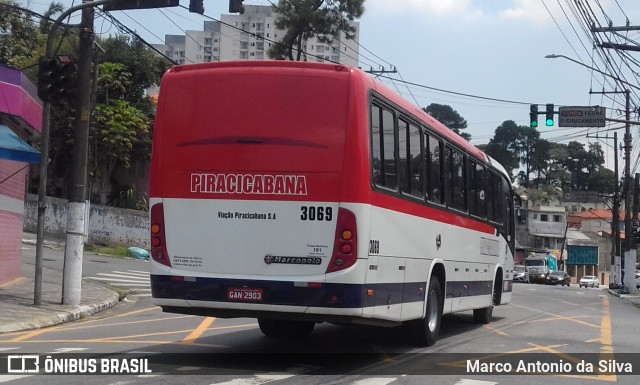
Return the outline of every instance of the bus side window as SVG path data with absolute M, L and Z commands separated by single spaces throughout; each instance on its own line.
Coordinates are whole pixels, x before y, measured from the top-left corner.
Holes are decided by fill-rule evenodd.
M 371 132 L 372 176 L 374 185 L 395 190 L 397 189 L 396 150 L 396 142 L 397 140 L 393 113 L 389 109 L 384 109 L 377 105 L 371 105 Z
M 371 163 L 373 184 L 377 186 L 384 186 L 384 176 L 382 166 L 382 142 L 381 127 L 380 123 L 381 119 L 381 108 L 375 105 L 371 105 L 371 128 L 370 132 L 371 138 L 371 150 L 372 156 Z
M 425 145 L 426 149 L 425 153 L 426 161 L 426 168 L 427 190 L 426 195 L 428 201 L 441 204 L 443 196 L 443 186 L 442 153 L 441 149 L 442 144 L 438 139 L 431 135 L 425 135 Z
M 486 173 L 484 166 L 480 164 L 476 164 L 475 172 L 476 174 L 476 180 L 478 184 L 477 189 L 477 216 L 485 218 L 487 215 L 487 204 L 486 181 L 485 177 Z
M 412 195 L 418 197 L 422 197 L 423 189 L 423 173 L 421 147 L 421 132 L 420 128 L 399 118 L 399 172 L 398 176 L 402 193 Z
M 447 206 L 460 210 L 466 210 L 465 191 L 464 156 L 459 151 L 447 146 L 445 149 L 445 190 Z
M 399 143 L 398 152 L 398 179 L 400 186 L 400 191 L 403 193 L 409 193 L 411 187 L 410 172 L 409 153 L 409 123 L 400 118 L 398 121 L 398 145 Z
M 397 186 L 396 153 L 396 144 L 397 138 L 393 113 L 386 109 L 382 109 L 382 143 L 383 159 L 382 159 L 384 178 L 384 187 L 394 190 L 397 190 L 398 184 Z
M 423 147 L 422 140 L 421 128 L 415 125 L 411 124 L 408 129 L 409 129 L 408 135 L 409 139 L 409 155 L 410 163 L 409 176 L 411 179 L 410 194 L 417 197 L 423 197 L 424 173 L 422 150 Z
M 505 209 L 505 202 L 503 198 L 503 182 L 501 177 L 494 173 L 487 170 L 486 174 L 487 188 L 487 193 L 486 197 L 487 201 L 487 218 L 495 222 L 503 224 L 504 223 Z
M 494 221 L 496 220 L 496 207 L 495 203 L 496 197 L 495 186 L 494 182 L 497 182 L 494 177 L 493 173 L 487 170 L 485 173 L 485 197 L 487 213 L 487 219 Z
M 468 159 L 467 169 L 468 173 L 468 199 L 469 213 L 473 215 L 478 215 L 478 194 L 479 184 L 477 178 L 476 168 L 477 164 L 474 160 Z

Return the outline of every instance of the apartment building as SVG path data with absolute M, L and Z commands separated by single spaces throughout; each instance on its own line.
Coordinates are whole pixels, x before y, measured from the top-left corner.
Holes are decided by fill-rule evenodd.
M 271 6 L 253 5 L 245 5 L 245 11 L 243 15 L 230 14 L 222 15 L 219 21 L 205 21 L 202 31 L 185 30 L 185 35 L 165 35 L 165 44 L 153 44 L 155 48 L 180 64 L 223 61 L 260 60 L 265 60 L 269 59 L 267 52 L 270 47 L 280 41 L 286 32 L 276 28 L 274 22 L 277 16 Z M 309 38 L 303 46 L 303 60 L 315 62 L 335 62 L 351 66 L 358 66 L 359 60 L 359 22 L 352 22 L 356 30 L 354 39 L 347 39 L 343 33 L 330 43 L 322 43 L 317 37 Z

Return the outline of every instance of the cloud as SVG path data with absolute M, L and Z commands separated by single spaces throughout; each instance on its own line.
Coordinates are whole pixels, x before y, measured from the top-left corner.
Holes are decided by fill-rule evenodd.
M 501 1 L 489 0 L 366 0 L 365 5 L 366 13 L 389 16 L 406 15 L 444 19 L 450 18 L 459 21 L 475 21 L 479 20 L 494 21 L 500 20 L 509 21 L 525 21 L 536 25 L 552 23 L 550 12 L 555 15 L 562 15 L 562 11 L 556 0 L 505 0 Z
M 550 0 L 546 1 L 534 0 L 514 0 L 511 6 L 499 12 L 501 19 L 530 21 L 535 24 L 545 23 L 551 23 L 552 19 L 549 13 L 556 15 L 562 15 L 562 12 L 558 5 L 558 3 Z
M 477 17 L 482 15 L 482 10 L 475 8 L 471 5 L 472 0 L 367 0 L 365 3 L 365 9 L 369 12 L 387 14 L 412 14 L 419 13 L 428 16 L 445 16 L 468 17 Z

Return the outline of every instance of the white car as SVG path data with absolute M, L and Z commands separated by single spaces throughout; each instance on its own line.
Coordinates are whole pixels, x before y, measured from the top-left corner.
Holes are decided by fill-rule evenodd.
M 579 287 L 599 287 L 599 280 L 596 276 L 592 276 L 588 275 L 590 276 L 584 276 L 580 279 L 579 283 Z

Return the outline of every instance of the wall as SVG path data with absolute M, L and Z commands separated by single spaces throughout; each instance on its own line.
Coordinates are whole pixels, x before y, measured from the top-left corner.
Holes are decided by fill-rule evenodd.
M 88 242 L 113 246 L 134 246 L 149 249 L 150 245 L 149 240 L 150 236 L 148 212 L 117 208 L 95 204 L 91 204 L 89 210 L 88 235 Z M 45 234 L 61 238 L 65 237 L 67 218 L 67 200 L 47 197 L 45 216 Z M 35 233 L 37 229 L 37 195 L 28 194 L 25 204 L 24 231 Z

